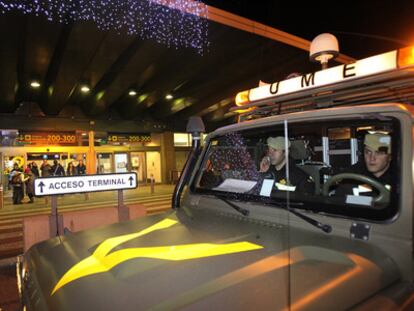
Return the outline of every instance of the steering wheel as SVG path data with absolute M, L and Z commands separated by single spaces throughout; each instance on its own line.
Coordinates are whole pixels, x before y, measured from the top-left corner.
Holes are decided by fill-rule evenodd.
M 356 180 L 367 184 L 376 189 L 380 193 L 376 196 L 372 197 L 373 206 L 380 206 L 381 208 L 385 205 L 389 203 L 390 199 L 390 192 L 383 184 L 376 180 L 370 177 L 364 175 L 353 173 L 342 173 L 333 176 L 324 183 L 322 190 L 322 196 L 329 196 L 329 190 L 331 186 L 340 182 L 345 179 Z

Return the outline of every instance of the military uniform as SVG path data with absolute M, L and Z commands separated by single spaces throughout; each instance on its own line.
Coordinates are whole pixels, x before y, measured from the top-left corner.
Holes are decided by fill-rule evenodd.
M 371 196 L 376 195 L 379 193 L 373 189 L 368 185 L 356 180 L 352 180 L 343 180 L 334 193 L 337 195 L 358 195 Z M 391 190 L 391 174 L 389 167 L 380 177 L 376 177 L 375 175 L 368 171 L 365 165 L 361 163 L 357 163 L 344 173 L 353 173 L 366 176 L 371 178 L 379 182 L 385 186 L 389 190 Z
M 275 166 L 272 164 L 267 172 L 262 173 L 264 179 L 271 179 L 275 181 L 274 188 L 275 190 L 286 191 L 292 191 L 309 194 L 314 194 L 314 183 L 311 178 L 311 177 L 301 170 L 292 162 L 290 162 L 289 167 L 289 179 L 290 183 L 288 183 L 286 175 L 286 167 L 284 166 L 280 170 L 276 170 Z
M 389 159 L 383 157 L 391 155 L 391 137 L 392 136 L 380 133 L 367 133 L 364 139 L 364 145 L 368 152 L 368 154 L 364 154 L 364 160 L 359 162 L 346 171 L 348 173 L 353 173 L 366 176 L 381 183 L 383 185 L 389 190 L 391 190 L 391 174 L 389 164 Z M 351 179 L 347 180 L 343 180 L 336 190 L 334 195 L 348 195 L 350 194 L 356 196 L 371 196 L 378 195 L 378 191 L 371 186 L 356 180 Z M 371 162 L 370 158 L 376 153 L 380 153 L 374 157 L 379 157 L 381 153 L 382 160 L 378 162 L 374 161 L 373 169 L 377 170 L 381 167 L 388 167 L 381 175 L 380 177 L 376 177 L 373 173 L 370 172 L 367 166 Z

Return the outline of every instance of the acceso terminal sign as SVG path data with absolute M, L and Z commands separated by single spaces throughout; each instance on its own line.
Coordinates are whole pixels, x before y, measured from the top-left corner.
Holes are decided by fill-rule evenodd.
M 239 123 L 220 128 L 209 134 L 203 147 L 198 143 L 203 127 L 199 119 L 192 119 L 187 128 L 194 135 L 193 147 L 173 195 L 171 211 L 101 228 L 59 237 L 34 245 L 21 259 L 19 267 L 20 289 L 26 310 L 149 310 L 208 310 L 215 308 L 222 310 L 413 310 L 413 191 L 414 49 L 410 47 L 270 84 L 239 93 L 236 98 Z

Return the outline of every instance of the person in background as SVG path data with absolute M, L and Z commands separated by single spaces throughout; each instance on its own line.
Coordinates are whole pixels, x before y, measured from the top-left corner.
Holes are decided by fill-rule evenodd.
M 13 204 L 22 204 L 22 202 L 24 195 L 23 185 L 26 180 L 28 180 L 24 177 L 24 173 L 23 173 L 19 171 L 13 171 L 12 174 L 11 184 L 13 188 Z
M 40 176 L 39 170 L 36 162 L 34 160 L 31 164 L 31 170 L 35 178 Z
M 79 160 L 79 162 L 76 168 L 77 170 L 77 174 L 80 175 L 86 175 L 86 166 L 83 161 L 84 160 Z M 85 200 L 88 200 L 89 198 L 89 194 L 87 193 L 83 194 L 85 195 Z
M 27 174 L 28 174 L 29 171 L 31 171 L 32 165 L 33 164 L 29 163 L 24 170 L 24 173 Z
M 22 170 L 19 166 L 18 163 L 15 162 L 13 165 L 13 167 L 10 171 L 8 175 L 8 186 L 10 190 L 10 187 L 14 187 L 12 185 L 12 179 L 15 173 L 18 172 L 22 172 Z
M 21 172 L 23 171 L 22 168 L 19 167 L 18 163 L 14 163 L 13 166 L 12 171 L 11 169 L 11 173 L 17 171 L 17 172 Z
M 44 159 L 42 164 L 40 168 L 42 178 L 43 177 L 47 177 L 52 175 L 52 168 L 51 166 L 46 159 Z
M 80 175 L 86 175 L 86 166 L 83 161 L 84 160 L 79 160 L 78 166 L 76 167 L 77 171 L 77 174 Z
M 75 175 L 77 174 L 77 170 L 73 163 L 73 161 L 70 161 L 68 164 L 66 172 L 66 175 L 71 176 Z
M 53 176 L 63 176 L 65 175 L 65 171 L 62 165 L 55 159 L 53 162 L 54 163 L 51 169 Z
M 33 203 L 34 201 L 34 182 L 35 176 L 32 170 L 32 164 L 29 164 L 27 170 L 25 170 L 25 182 L 26 194 L 29 198 L 29 202 L 27 203 Z

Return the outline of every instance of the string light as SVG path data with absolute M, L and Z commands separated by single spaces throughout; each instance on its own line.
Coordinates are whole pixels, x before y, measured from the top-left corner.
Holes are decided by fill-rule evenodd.
M 207 6 L 196 0 L 171 0 L 163 4 L 163 0 L 0 0 L 0 10 L 2 14 L 15 10 L 21 11 L 25 14 L 32 14 L 36 16 L 44 16 L 50 21 L 57 21 L 65 24 L 80 21 L 93 21 L 100 30 L 113 30 L 130 35 L 137 35 L 144 39 L 152 39 L 169 47 L 184 47 L 194 49 L 201 55 L 208 45 L 207 32 L 208 21 L 204 18 L 207 14 Z
M 215 169 L 222 170 L 231 170 L 233 175 L 232 178 L 258 181 L 261 177 L 257 170 L 254 159 L 248 150 L 248 147 L 243 136 L 239 133 L 230 133 L 225 135 L 220 142 L 220 148 L 215 149 L 210 158 L 212 164 Z

